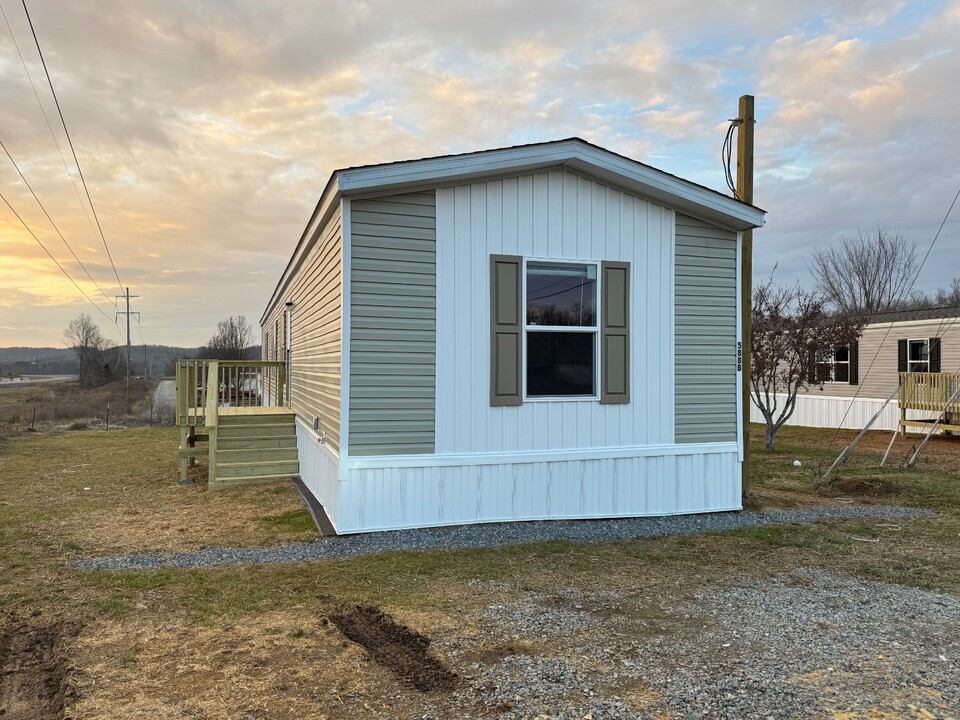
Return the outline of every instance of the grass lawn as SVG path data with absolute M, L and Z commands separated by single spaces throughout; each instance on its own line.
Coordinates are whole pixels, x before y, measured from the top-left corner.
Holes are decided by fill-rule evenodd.
M 754 503 L 761 508 L 855 501 L 928 507 L 940 513 L 936 519 L 909 521 L 837 521 L 818 525 L 750 529 L 706 536 L 651 539 L 595 545 L 556 542 L 477 551 L 408 553 L 297 565 L 94 574 L 64 568 L 74 558 L 131 552 L 193 550 L 209 545 L 263 545 L 315 538 L 314 528 L 291 483 L 207 493 L 204 484 L 177 485 L 177 431 L 167 428 L 19 435 L 0 444 L 0 607 L 20 618 L 38 614 L 81 626 L 70 650 L 76 688 L 75 717 L 126 716 L 145 710 L 153 716 L 239 717 L 260 701 L 270 717 L 300 717 L 312 701 L 316 717 L 336 717 L 337 699 L 309 695 L 330 682 L 345 693 L 368 694 L 350 716 L 379 717 L 361 653 L 325 624 L 324 617 L 350 602 L 376 605 L 424 631 L 441 632 L 455 625 L 463 633 L 472 611 L 487 605 L 507 587 L 529 590 L 600 587 L 634 592 L 681 593 L 727 576 L 764 577 L 805 566 L 960 595 L 960 438 L 933 440 L 916 468 L 878 468 L 889 433 L 867 436 L 837 486 L 819 487 L 812 473 L 819 464 L 828 465 L 852 434 L 784 427 L 774 454 L 763 450 L 761 427 L 754 426 Z M 899 439 L 893 457 L 899 461 L 916 441 Z

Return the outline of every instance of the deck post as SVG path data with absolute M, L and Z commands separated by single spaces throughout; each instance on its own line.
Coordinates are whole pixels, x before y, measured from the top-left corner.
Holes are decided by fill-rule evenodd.
M 181 452 L 188 447 L 188 432 L 189 428 L 184 425 L 180 425 L 180 449 L 181 451 L 179 459 L 180 479 L 181 483 L 187 483 L 189 479 L 188 465 L 190 458 L 185 455 Z

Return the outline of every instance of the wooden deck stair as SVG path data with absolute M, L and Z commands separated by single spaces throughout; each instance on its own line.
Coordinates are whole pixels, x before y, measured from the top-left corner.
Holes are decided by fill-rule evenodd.
M 285 382 L 285 366 L 284 362 L 196 360 L 177 361 L 177 408 L 176 423 L 180 429 L 180 482 L 189 482 L 189 468 L 196 463 L 196 458 L 206 456 L 208 460 L 208 488 L 214 489 L 287 479 L 299 475 L 295 414 L 283 401 Z
M 215 433 L 211 433 L 215 462 L 210 471 L 210 488 L 216 488 L 286 479 L 299 474 L 294 413 L 275 413 L 228 416 L 220 416 Z

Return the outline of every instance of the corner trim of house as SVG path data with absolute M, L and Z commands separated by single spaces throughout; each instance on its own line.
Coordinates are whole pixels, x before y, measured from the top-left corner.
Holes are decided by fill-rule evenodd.
M 667 445 L 658 445 L 523 452 L 474 454 L 408 455 L 374 456 L 347 458 L 341 466 L 342 471 L 388 468 L 400 468 L 539 463 L 622 458 L 736 453 L 739 449 L 736 442 L 698 443 Z
M 736 257 L 736 335 L 738 346 L 735 350 L 737 354 L 736 386 L 737 390 L 736 397 L 737 435 L 738 458 L 741 463 L 744 459 L 744 424 L 742 395 L 743 389 L 743 382 L 742 353 L 748 350 L 743 347 L 744 339 L 742 320 L 742 289 L 743 232 L 737 232 Z
M 339 457 L 347 458 L 349 450 L 350 388 L 351 294 L 351 249 L 352 243 L 351 200 L 343 197 L 340 202 L 341 218 L 341 361 Z

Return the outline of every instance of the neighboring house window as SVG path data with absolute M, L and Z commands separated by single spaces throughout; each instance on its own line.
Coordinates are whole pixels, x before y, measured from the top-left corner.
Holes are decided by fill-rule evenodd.
M 850 383 L 850 349 L 848 345 L 836 347 L 833 351 L 818 351 L 816 355 L 816 378 L 819 383 Z
M 930 366 L 929 339 L 918 339 L 914 340 L 908 340 L 907 347 L 909 368 L 910 372 L 930 372 Z
M 527 261 L 525 276 L 526 316 L 525 328 L 526 356 L 526 395 L 531 398 L 544 397 L 597 397 L 597 339 L 598 335 L 597 288 L 598 266 L 592 263 L 574 263 Z
M 903 339 L 898 341 L 898 372 L 924 372 L 937 373 L 941 372 L 941 338 L 922 338 L 920 339 Z

